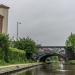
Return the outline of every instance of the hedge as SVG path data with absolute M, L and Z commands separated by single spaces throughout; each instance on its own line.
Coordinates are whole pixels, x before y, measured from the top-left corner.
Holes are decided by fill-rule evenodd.
M 25 51 L 14 48 L 9 48 L 8 54 L 8 58 L 9 62 L 13 63 L 18 62 L 25 62 L 26 58 L 25 55 Z

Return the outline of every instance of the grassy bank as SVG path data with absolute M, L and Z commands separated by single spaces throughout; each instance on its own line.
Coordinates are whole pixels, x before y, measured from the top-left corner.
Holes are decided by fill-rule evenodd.
M 66 64 L 71 65 L 75 65 L 75 60 L 70 60 L 65 63 Z
M 24 64 L 31 63 L 35 63 L 37 62 L 26 60 L 28 61 L 21 62 L 23 61 L 17 62 L 19 61 L 14 61 L 13 63 L 11 62 L 7 63 L 3 60 L 0 60 L 0 66 L 4 66 L 17 64 Z

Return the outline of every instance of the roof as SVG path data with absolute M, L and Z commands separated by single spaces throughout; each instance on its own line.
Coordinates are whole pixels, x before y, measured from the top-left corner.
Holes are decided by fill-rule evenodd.
M 4 8 L 9 9 L 9 7 L 5 5 L 1 4 L 0 3 L 0 8 Z

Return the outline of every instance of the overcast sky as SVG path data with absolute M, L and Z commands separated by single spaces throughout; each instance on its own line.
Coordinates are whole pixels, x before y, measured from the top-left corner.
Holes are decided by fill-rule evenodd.
M 26 37 L 28 36 L 37 42 L 39 43 L 37 44 L 48 45 L 65 45 L 65 42 L 67 38 L 70 34 L 71 32 L 75 33 L 75 0 L 0 0 L 0 3 L 2 3 L 9 6 L 10 7 L 9 14 L 9 20 L 8 33 L 12 36 L 16 37 L 16 31 L 17 21 L 22 23 L 20 24 L 19 25 L 19 37 Z

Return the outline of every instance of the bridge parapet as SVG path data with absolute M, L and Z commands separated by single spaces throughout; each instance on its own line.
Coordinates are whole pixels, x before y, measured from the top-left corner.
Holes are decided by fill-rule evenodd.
M 66 46 L 37 46 L 37 48 L 66 48 Z

